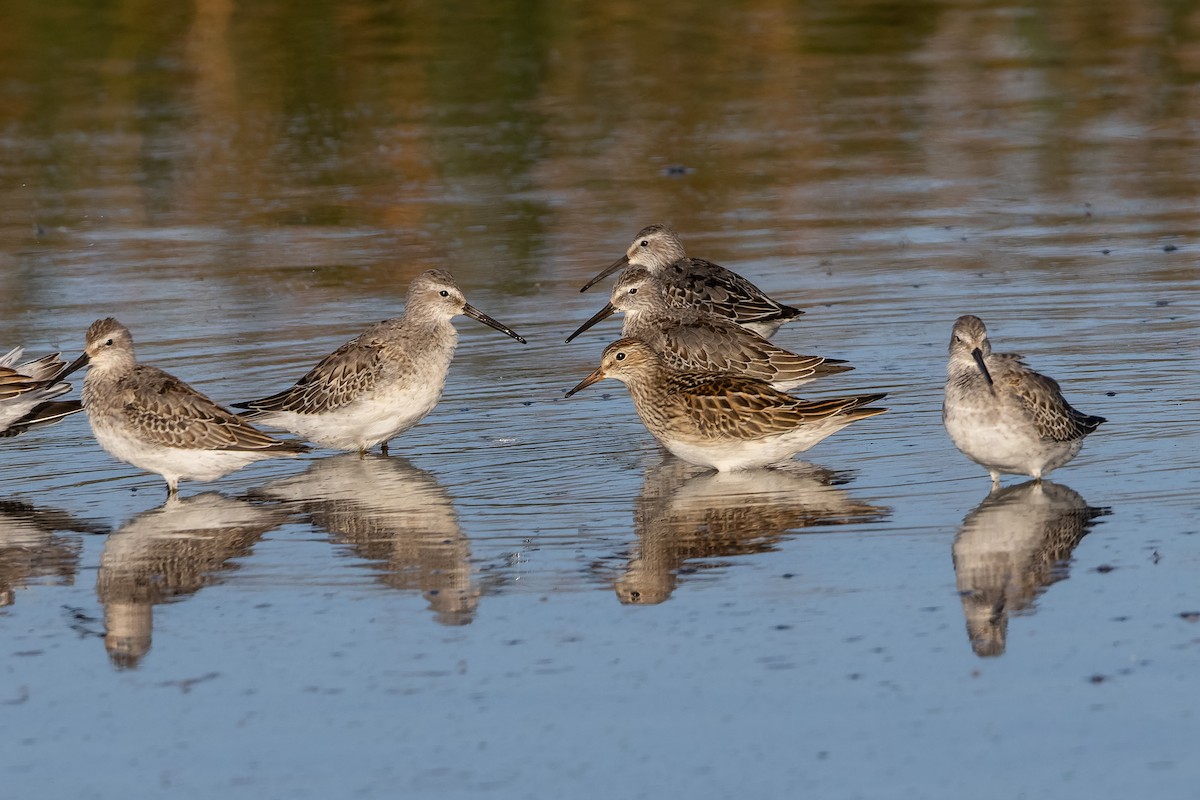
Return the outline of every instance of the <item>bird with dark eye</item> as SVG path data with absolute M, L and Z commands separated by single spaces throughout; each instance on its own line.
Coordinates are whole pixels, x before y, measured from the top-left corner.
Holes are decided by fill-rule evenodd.
M 1039 481 L 1056 469 L 1068 463 L 1079 453 L 1085 437 L 1106 421 L 1103 417 L 1085 414 L 1072 407 L 1064 398 L 1058 382 L 1031 369 L 1019 355 L 993 352 L 984 322 L 974 315 L 963 315 L 956 320 L 952 332 L 942 415 L 943 423 L 955 446 L 968 458 L 987 469 L 996 488 L 1002 474 L 1027 475 Z
M 678 235 L 664 225 L 656 224 L 642 229 L 634 237 L 623 255 L 582 286 L 580 291 L 586 291 L 601 280 L 619 270 L 644 269 L 663 281 L 676 307 L 694 307 L 730 319 L 768 339 L 784 324 L 801 315 L 802 311 L 774 300 L 745 278 L 717 264 L 701 259 L 689 258 Z
M 682 460 L 721 471 L 752 469 L 787 461 L 855 421 L 884 413 L 885 409 L 868 405 L 883 397 L 883 393 L 807 401 L 776 390 L 764 381 L 717 371 L 681 370 L 670 367 L 648 343 L 636 338 L 623 338 L 606 347 L 599 367 L 565 393 L 567 398 L 608 377 L 626 383 L 639 417 L 658 442 Z
M 245 410 L 245 417 L 294 432 L 328 448 L 364 452 L 378 445 L 386 456 L 389 440 L 420 422 L 438 403 L 457 344 L 457 334 L 450 320 L 460 315 L 468 316 L 524 344 L 526 339 L 466 302 L 461 290 L 450 274 L 442 270 L 429 270 L 412 279 L 403 316 L 377 322 L 324 358 L 287 390 L 234 406 Z

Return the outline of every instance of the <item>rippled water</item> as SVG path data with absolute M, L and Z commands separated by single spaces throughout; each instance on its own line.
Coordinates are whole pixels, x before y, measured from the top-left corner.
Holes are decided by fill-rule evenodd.
M 473 304 L 527 337 L 526 347 L 466 318 L 442 403 L 383 458 L 330 453 L 259 463 L 167 502 L 162 481 L 106 456 L 80 417 L 0 444 L 0 699 L 10 740 L 0 752 L 2 782 L 18 796 L 102 798 L 153 793 L 224 797 L 734 795 L 849 797 L 1189 797 L 1197 781 L 1195 657 L 1200 643 L 1197 358 L 1197 13 L 1174 4 L 853 3 L 830 6 L 675 4 L 649 17 L 640 9 L 354 3 L 255 6 L 203 0 L 186 14 L 68 4 L 17 7 L 1 47 L 0 346 L 75 354 L 92 319 L 114 314 L 132 329 L 140 355 L 227 404 L 282 388 L 369 322 L 399 313 L 409 278 L 432 265 L 451 269 Z M 782 471 L 728 476 L 699 473 L 662 455 L 615 381 L 563 399 L 620 329 L 612 319 L 567 345 L 562 339 L 603 304 L 611 280 L 584 295 L 577 288 L 621 253 L 634 231 L 655 220 L 677 227 L 691 253 L 732 267 L 807 314 L 775 337 L 785 347 L 849 360 L 856 370 L 803 388 L 805 396 L 887 390 L 889 413 L 846 428 Z M 939 422 L 949 325 L 967 311 L 986 319 L 997 350 L 1022 352 L 1083 410 L 1109 419 L 1044 488 L 1009 478 L 1003 492 L 952 447 Z

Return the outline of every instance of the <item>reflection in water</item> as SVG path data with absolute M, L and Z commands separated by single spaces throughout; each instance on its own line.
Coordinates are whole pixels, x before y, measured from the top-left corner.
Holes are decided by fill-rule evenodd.
M 81 545 L 79 537 L 57 535 L 61 530 L 85 533 L 109 533 L 109 528 L 102 524 L 78 519 L 65 512 L 53 509 L 35 507 L 22 501 L 6 500 L 0 502 L 0 608 L 13 604 L 16 590 L 36 578 L 57 578 L 68 584 L 72 583 L 78 567 Z
M 413 466 L 401 458 L 349 453 L 315 461 L 304 474 L 270 483 L 262 492 L 297 504 L 315 526 L 329 532 L 335 542 L 349 545 L 362 558 L 378 563 L 383 584 L 401 590 L 420 590 L 428 601 L 437 622 L 446 625 L 467 625 L 473 620 L 481 592 L 472 578 L 469 541 L 462 531 L 449 495 L 431 474 Z
M 622 604 L 657 604 L 669 599 L 686 561 L 767 552 L 788 532 L 810 527 L 878 521 L 890 515 L 890 509 L 855 500 L 834 484 L 842 482 L 836 473 L 801 461 L 775 469 L 725 473 L 705 471 L 671 458 L 661 466 L 648 469 L 634 510 L 634 525 L 638 540 L 622 577 L 613 585 Z
M 184 499 L 172 495 L 162 507 L 141 513 L 108 538 L 100 558 L 97 593 L 105 611 L 105 646 L 114 665 L 121 668 L 136 668 L 151 646 L 153 606 L 192 594 L 207 585 L 215 583 L 220 572 L 236 568 L 230 561 L 248 555 L 256 541 L 287 518 L 281 510 L 255 506 L 244 500 L 228 498 L 212 491 Z
M 1047 481 L 1031 481 L 991 492 L 964 520 L 953 546 L 953 561 L 970 641 L 977 656 L 998 656 L 1005 652 L 1008 617 L 1011 613 L 1031 612 L 1034 599 L 1052 583 L 1067 576 L 1070 554 L 1098 517 L 1108 513 L 1108 508 L 1089 507 L 1080 495 L 1067 487 Z

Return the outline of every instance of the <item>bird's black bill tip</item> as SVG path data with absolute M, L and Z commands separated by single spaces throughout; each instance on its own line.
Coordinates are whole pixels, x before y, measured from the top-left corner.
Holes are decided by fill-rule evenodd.
M 564 397 L 569 398 L 583 389 L 605 378 L 606 376 L 601 368 L 594 371 L 575 386 L 565 392 Z
M 569 336 L 565 339 L 566 343 L 569 343 L 578 336 L 602 320 L 615 313 L 616 309 L 611 303 L 607 303 L 604 307 L 585 322 Z
M 501 332 L 523 344 L 527 344 L 527 340 L 508 327 L 470 305 L 466 304 L 463 309 L 464 314 L 492 328 Z
M 65 367 L 55 377 L 55 381 L 66 377 L 89 363 L 91 357 L 85 352 Z

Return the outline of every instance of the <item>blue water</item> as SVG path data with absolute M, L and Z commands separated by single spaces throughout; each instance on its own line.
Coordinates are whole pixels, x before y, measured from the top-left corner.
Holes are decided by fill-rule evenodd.
M 1194 81 L 1168 67 L 1195 45 L 1192 29 L 1157 7 L 1112 3 L 1092 27 L 1073 2 L 1036 9 L 930 3 L 899 21 L 863 5 L 860 15 L 753 5 L 714 19 L 681 7 L 647 21 L 600 9 L 462 15 L 463 49 L 443 16 L 408 7 L 398 18 L 313 7 L 292 21 L 201 2 L 193 18 L 93 20 L 81 5 L 13 17 L 59 50 L 11 49 L 1 61 L 8 182 L 0 192 L 0 347 L 76 354 L 91 320 L 113 314 L 132 329 L 140 356 L 227 404 L 281 389 L 368 323 L 399 313 L 410 277 L 434 265 L 454 272 L 471 303 L 526 336 L 526 347 L 466 318 L 442 403 L 383 459 L 325 452 L 253 465 L 212 484 L 184 484 L 182 502 L 167 504 L 163 481 L 105 455 L 80 417 L 0 443 L 0 707 L 8 737 L 0 752 L 3 795 L 55 798 L 180 797 L 946 797 L 1190 798 L 1198 781 L 1196 655 L 1200 646 L 1196 253 Z M 564 399 L 620 328 L 612 319 L 566 345 L 563 338 L 603 304 L 610 281 L 583 295 L 576 289 L 620 254 L 640 226 L 673 223 L 693 254 L 721 261 L 808 313 L 775 337 L 784 347 L 850 360 L 855 371 L 802 389 L 806 396 L 886 390 L 888 414 L 851 425 L 784 471 L 741 479 L 695 474 L 662 455 L 615 381 Z M 1082 410 L 1109 419 L 1054 479 L 1071 508 L 1054 516 L 1019 507 L 995 535 L 971 538 L 991 490 L 987 473 L 956 452 L 940 426 L 940 400 L 950 326 L 960 313 L 981 315 L 998 350 L 1022 352 Z M 1004 596 L 1002 650 L 981 658 L 967 631 L 962 585 Z M 1070 533 L 1079 541 L 1064 554 L 1045 545 Z

